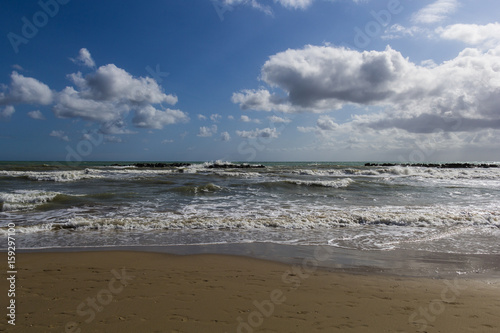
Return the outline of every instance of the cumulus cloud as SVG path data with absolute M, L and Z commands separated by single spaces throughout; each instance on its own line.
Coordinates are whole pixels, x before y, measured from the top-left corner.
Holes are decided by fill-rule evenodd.
M 221 141 L 228 142 L 226 141 L 230 141 L 231 137 L 229 133 L 227 132 L 222 132 L 221 135 Z
M 470 48 L 463 51 L 455 58 L 440 64 L 417 65 L 389 47 L 382 51 L 368 51 L 360 52 L 339 47 L 327 46 L 307 46 L 303 49 L 289 50 L 271 56 L 262 68 L 261 79 L 271 86 L 283 90 L 287 97 L 279 100 L 273 98 L 274 94 L 262 88 L 257 91 L 248 90 L 233 94 L 233 102 L 239 103 L 241 108 L 268 111 L 320 113 L 339 109 L 346 105 L 363 106 L 376 106 L 385 110 L 352 122 L 377 129 L 386 128 L 400 128 L 412 133 L 429 133 L 438 127 L 446 131 L 474 131 L 480 129 L 496 128 L 500 117 L 498 107 L 500 100 L 500 47 L 486 51 Z M 316 127 L 323 130 L 335 130 L 335 123 L 325 118 L 320 118 Z M 444 124 L 444 118 L 462 122 L 458 130 Z M 310 128 L 300 128 L 301 132 Z
M 199 132 L 197 136 L 202 137 L 210 137 L 217 133 L 218 128 L 217 127 L 216 125 L 212 125 L 211 127 L 204 127 L 206 126 L 200 127 Z
M 210 117 L 211 121 L 215 122 L 219 122 L 217 121 L 222 118 L 222 116 L 218 114 L 212 114 Z
M 260 11 L 268 15 L 273 15 L 273 12 L 271 6 L 262 4 L 262 1 L 254 0 L 220 0 L 221 7 L 227 10 L 231 10 L 237 6 L 246 6 Z M 315 0 L 274 0 L 274 2 L 286 8 L 291 9 L 299 9 L 303 10 L 309 7 Z
M 427 30 L 417 26 L 405 27 L 399 24 L 394 24 L 389 27 L 385 30 L 384 35 L 381 36 L 382 39 L 387 40 L 398 39 L 406 37 L 414 37 L 418 35 L 420 35 L 427 32 Z
M 345 128 L 351 124 L 347 123 L 342 125 L 337 124 L 332 118 L 326 115 L 321 115 L 318 119 L 315 127 L 311 126 L 307 127 L 299 126 L 297 128 L 298 131 L 304 133 L 315 132 L 320 135 L 324 132 L 344 132 Z
M 485 48 L 491 48 L 500 45 L 500 23 L 497 22 L 484 25 L 470 24 L 456 24 L 438 28 L 436 31 L 442 39 L 457 40 L 475 46 L 482 46 Z
M 367 126 L 378 130 L 390 128 L 396 128 L 403 129 L 411 133 L 420 133 L 427 134 L 441 131 L 446 132 L 451 132 L 474 131 L 484 129 L 500 129 L 500 119 L 483 119 L 463 117 L 462 118 L 444 115 L 442 116 L 431 114 L 423 114 L 409 118 L 390 118 L 369 122 Z
M 11 81 L 10 86 L 1 85 L 0 87 L 4 91 L 0 91 L 0 105 L 17 104 L 34 104 L 47 105 L 52 103 L 53 99 L 53 93 L 49 87 L 43 83 L 33 78 L 23 76 L 15 71 L 13 71 L 11 75 Z
M 256 129 L 252 131 L 238 131 L 237 129 L 236 134 L 240 137 L 253 139 L 258 137 L 269 138 L 278 138 L 279 134 L 276 129 L 277 128 L 265 128 L 261 129 Z
M 53 130 L 49 135 L 51 136 L 67 142 L 70 141 L 68 136 L 66 135 L 64 131 L 60 130 Z
M 70 58 L 70 60 L 77 64 L 85 66 L 90 68 L 94 68 L 95 67 L 95 63 L 91 56 L 90 52 L 85 48 L 81 48 L 79 52 L 78 56 L 76 59 Z
M 106 134 L 129 134 L 134 133 L 125 128 L 124 119 L 129 113 L 133 113 L 132 124 L 136 127 L 140 128 L 161 129 L 166 125 L 189 121 L 188 115 L 182 111 L 164 107 L 163 103 L 174 105 L 179 101 L 175 95 L 165 93 L 156 80 L 150 77 L 135 77 L 126 71 L 113 64 L 107 64 L 84 76 L 81 72 L 73 73 L 67 76 L 75 86 L 68 86 L 58 93 L 53 92 L 48 86 L 33 78 L 23 76 L 14 71 L 11 75 L 11 82 L 9 86 L 0 85 L 0 106 L 4 105 L 21 104 L 52 105 L 52 109 L 56 117 L 63 118 L 78 118 L 100 124 L 102 132 Z M 82 48 L 76 61 L 88 67 L 96 67 L 89 50 Z M 37 113 L 31 113 L 31 117 L 41 116 Z
M 290 119 L 276 116 L 271 116 L 266 118 L 272 123 L 290 123 L 291 121 Z
M 96 72 L 84 76 L 79 72 L 68 76 L 79 89 L 81 97 L 97 101 L 125 101 L 136 104 L 155 104 L 165 102 L 172 105 L 177 103 L 177 97 L 173 95 L 168 95 L 164 93 L 159 85 L 153 78 L 147 77 L 142 77 L 136 78 L 124 70 L 112 64 L 99 67 Z
M 247 122 L 260 123 L 260 120 L 258 119 L 253 119 L 246 115 L 242 115 L 240 118 L 241 121 L 243 122 Z
M 239 92 L 233 94 L 231 99 L 233 103 L 239 104 L 242 110 L 257 110 L 268 111 L 291 112 L 297 112 L 297 109 L 292 106 L 286 99 L 270 93 L 267 89 L 251 90 L 246 89 Z
M 275 0 L 275 2 L 277 2 L 281 4 L 283 6 L 287 8 L 300 9 L 304 9 L 308 7 L 312 4 L 314 0 Z
M 313 132 L 317 130 L 317 128 L 316 127 L 308 126 L 310 127 L 298 126 L 297 129 L 299 132 L 306 133 Z
M 458 0 L 438 0 L 433 3 L 423 8 L 416 13 L 412 17 L 412 21 L 416 23 L 425 24 L 431 24 L 440 22 L 447 18 L 449 14 L 452 14 L 458 8 L 459 4 Z
M 199 120 L 206 120 L 207 118 L 207 117 L 201 114 L 198 114 L 197 116 Z
M 135 126 L 141 128 L 162 129 L 163 126 L 177 123 L 182 122 L 187 122 L 188 118 L 186 114 L 179 110 L 174 110 L 168 108 L 164 110 L 160 110 L 150 105 L 145 106 L 137 109 L 133 118 L 132 121 Z
M 165 103 L 173 105 L 177 103 L 177 97 L 173 95 L 164 93 L 156 81 L 149 77 L 134 77 L 124 70 L 112 64 L 99 67 L 95 72 L 84 77 L 80 72 L 69 75 L 69 77 L 76 87 L 67 87 L 60 92 L 53 110 L 56 116 L 62 118 L 79 118 L 100 123 L 105 127 L 110 127 L 105 124 L 119 122 L 131 111 L 135 112 L 132 121 L 134 126 L 141 128 L 161 129 L 166 125 L 189 121 L 188 116 L 183 111 L 166 108 L 159 109 L 155 105 Z M 119 134 L 116 130 L 111 129 L 108 133 Z
M 36 110 L 28 112 L 28 116 L 33 119 L 41 120 L 45 120 L 45 118 L 43 114 L 39 110 Z
M 15 109 L 13 106 L 9 105 L 2 109 L 0 109 L 0 120 L 6 120 L 10 119 L 13 114 L 15 113 Z
M 260 11 L 268 15 L 272 15 L 273 13 L 271 7 L 268 5 L 264 5 L 260 2 L 256 0 L 214 0 L 213 3 L 219 11 L 223 12 L 228 10 L 230 11 L 239 6 L 246 6 Z
M 414 71 L 414 66 L 398 52 L 394 51 L 389 46 L 384 52 L 370 51 L 360 52 L 340 47 L 322 46 L 309 46 L 302 49 L 290 49 L 272 56 L 263 66 L 261 72 L 262 80 L 271 86 L 280 88 L 285 91 L 287 98 L 281 98 L 264 89 L 256 91 L 246 90 L 233 94 L 232 101 L 240 104 L 241 109 L 288 112 L 292 113 L 301 112 L 322 112 L 339 109 L 346 103 L 369 104 L 374 104 L 399 93 L 406 88 L 407 84 L 400 86 L 400 82 Z
M 325 115 L 323 115 L 319 117 L 317 121 L 317 125 L 319 129 L 327 131 L 332 131 L 336 130 L 339 126 L 339 125 L 335 123 L 333 119 Z

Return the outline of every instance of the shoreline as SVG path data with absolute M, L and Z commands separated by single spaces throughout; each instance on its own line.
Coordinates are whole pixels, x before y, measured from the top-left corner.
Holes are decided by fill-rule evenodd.
M 399 277 L 410 277 L 431 278 L 435 279 L 461 277 L 482 279 L 487 278 L 500 279 L 500 259 L 497 255 L 481 254 L 461 254 L 403 250 L 392 251 L 362 250 L 356 250 L 327 246 L 289 245 L 274 243 L 256 243 L 237 243 L 215 244 L 160 246 L 155 245 L 147 246 L 63 247 L 55 248 L 17 249 L 18 253 L 45 253 L 104 252 L 117 251 L 159 253 L 171 255 L 198 255 L 202 254 L 234 256 L 265 260 L 287 265 L 295 265 L 307 262 L 324 271 L 357 274 L 372 274 Z
M 498 324 L 500 280 L 458 278 L 440 279 L 379 275 L 369 271 L 354 273 L 322 270 L 311 263 L 289 264 L 240 256 L 216 254 L 176 255 L 156 252 L 111 250 L 107 251 L 65 252 L 17 252 L 16 310 L 16 326 L 0 325 L 0 331 L 21 332 L 27 329 L 46 332 L 140 332 L 305 332 L 395 332 L 444 331 L 465 332 L 470 331 L 497 332 Z M 5 278 L 1 285 L 2 290 L 6 290 L 7 284 Z M 2 252 L 0 258 L 6 262 L 6 253 Z M 1 305 L 5 305 L 5 295 Z

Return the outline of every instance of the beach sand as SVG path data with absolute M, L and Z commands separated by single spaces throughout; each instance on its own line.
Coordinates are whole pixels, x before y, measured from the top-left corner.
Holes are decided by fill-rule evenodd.
M 497 280 L 473 279 L 444 280 L 319 271 L 315 266 L 289 265 L 243 257 L 219 255 L 197 255 L 181 256 L 143 252 L 108 251 L 104 252 L 40 253 L 17 253 L 16 305 L 16 326 L 9 325 L 5 318 L 0 324 L 0 331 L 13 332 L 371 332 L 498 332 L 500 325 L 500 284 Z M 1 284 L 1 306 L 6 312 L 8 283 L 4 277 Z M 7 262 L 6 253 L 0 253 L 1 261 Z

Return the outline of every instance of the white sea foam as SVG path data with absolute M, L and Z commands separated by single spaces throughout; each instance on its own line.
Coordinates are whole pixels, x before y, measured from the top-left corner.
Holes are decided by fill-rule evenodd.
M 342 178 L 344 179 L 332 180 L 301 180 L 293 179 L 287 180 L 288 183 L 297 184 L 295 185 L 316 186 L 339 188 L 348 187 L 352 182 L 353 184 L 353 180 L 349 178 Z
M 45 203 L 52 201 L 55 197 L 62 193 L 56 192 L 49 192 L 33 190 L 19 190 L 12 192 L 0 192 L 1 211 L 9 211 L 28 210 Z
M 176 171 L 169 169 L 150 170 L 146 169 L 143 170 L 139 169 L 124 169 L 104 170 L 89 168 L 82 170 L 54 171 L 10 171 L 0 170 L 0 176 L 9 177 L 24 177 L 36 181 L 70 182 L 91 179 L 117 179 L 126 178 L 153 177 L 159 175 L 174 174 Z
M 54 225 L 64 228 L 81 229 L 136 229 L 146 230 L 167 229 L 253 229 L 272 228 L 301 230 L 324 229 L 343 227 L 376 226 L 394 226 L 399 227 L 430 228 L 455 227 L 453 228 L 479 227 L 500 228 L 500 212 L 483 210 L 467 210 L 457 207 L 453 209 L 437 207 L 431 210 L 427 208 L 410 208 L 394 207 L 390 208 L 356 207 L 337 209 L 333 209 L 325 207 L 305 207 L 291 203 L 284 208 L 276 207 L 272 203 L 268 205 L 253 203 L 219 203 L 215 204 L 210 200 L 200 200 L 195 203 L 183 206 L 182 211 L 173 211 L 161 212 L 141 206 L 125 208 L 113 213 L 109 213 L 104 216 L 90 215 L 84 211 L 76 214 L 70 219 L 63 223 Z M 36 199 L 37 203 L 50 199 Z M 407 229 L 401 228 L 402 233 Z M 42 198 L 41 194 L 36 198 Z
M 88 169 L 83 170 L 59 171 L 10 171 L 0 170 L 0 176 L 21 177 L 25 177 L 31 180 L 40 181 L 69 182 L 76 181 L 84 179 L 103 178 L 98 174 L 98 170 Z

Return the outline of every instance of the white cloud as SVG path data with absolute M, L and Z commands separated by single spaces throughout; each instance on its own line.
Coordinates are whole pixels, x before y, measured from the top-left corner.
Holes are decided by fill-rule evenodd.
M 255 90 L 249 90 L 247 89 L 233 94 L 231 99 L 233 103 L 240 104 L 240 108 L 244 110 L 257 110 L 268 111 L 291 112 L 297 112 L 297 109 L 292 106 L 285 98 L 281 98 L 275 94 L 271 94 L 268 90 L 263 89 Z
M 258 119 L 253 119 L 249 117 L 246 115 L 242 115 L 240 118 L 241 121 L 243 122 L 247 122 L 260 123 L 260 120 Z
M 222 132 L 221 135 L 221 141 L 228 142 L 226 141 L 230 141 L 231 137 L 229 133 L 227 132 Z
M 202 137 L 210 137 L 217 133 L 218 128 L 217 127 L 216 125 L 212 125 L 211 127 L 204 127 L 206 126 L 200 127 L 199 132 L 197 136 Z
M 260 11 L 268 15 L 272 15 L 273 14 L 272 10 L 270 6 L 261 4 L 259 1 L 255 0 L 220 0 L 220 6 L 226 10 L 233 10 L 234 7 L 240 6 L 244 5 Z
M 84 98 L 80 92 L 71 87 L 66 87 L 63 91 L 58 94 L 57 101 L 53 109 L 55 115 L 60 118 L 79 118 L 99 123 L 112 122 L 120 119 L 127 114 L 130 109 L 127 103 L 119 103 L 112 101 L 99 101 L 89 98 Z
M 420 10 L 412 16 L 412 21 L 416 23 L 423 24 L 428 24 L 437 23 L 442 21 L 448 17 L 448 15 L 453 13 L 458 8 L 459 4 L 458 0 L 438 0 L 433 3 L 427 6 Z
M 263 12 L 269 15 L 273 15 L 273 12 L 270 6 L 262 4 L 262 1 L 252 0 L 222 0 L 222 6 L 228 10 L 232 10 L 236 6 L 244 5 Z M 315 0 L 274 0 L 274 2 L 286 8 L 291 9 L 299 9 L 303 10 L 309 7 Z M 358 2 L 360 0 L 354 0 L 354 2 Z
M 162 144 L 172 143 L 175 141 L 170 139 L 166 139 L 161 141 Z
M 69 137 L 66 135 L 64 131 L 60 130 L 53 130 L 49 135 L 53 137 L 55 137 L 63 141 L 69 141 Z
M 308 7 L 312 4 L 314 0 L 275 0 L 275 2 L 277 2 L 281 4 L 283 6 L 287 8 L 300 9 L 304 9 Z
M 15 113 L 15 109 L 13 106 L 9 105 L 2 109 L 0 109 L 0 120 L 6 120 L 10 119 L 13 114 Z
M 421 61 L 420 65 L 423 67 L 432 68 L 434 68 L 438 66 L 435 62 L 435 61 L 431 59 L 428 59 Z
M 290 123 L 291 121 L 290 119 L 286 118 L 284 118 L 276 116 L 271 116 L 266 118 L 272 123 Z
M 317 131 L 317 128 L 315 127 L 310 127 L 298 126 L 297 129 L 299 132 L 306 133 Z
M 240 104 L 241 109 L 247 109 L 296 113 L 301 112 L 322 112 L 340 109 L 345 103 L 368 104 L 375 104 L 403 91 L 407 88 L 406 84 L 400 84 L 408 75 L 412 75 L 415 67 L 399 53 L 388 47 L 384 52 L 370 51 L 360 52 L 338 47 L 309 45 L 302 49 L 291 49 L 274 55 L 262 66 L 261 77 L 269 86 L 281 88 L 286 93 L 287 98 L 280 98 L 264 89 L 256 91 L 245 90 L 239 93 L 233 93 L 232 102 Z
M 339 47 L 323 46 L 307 46 L 302 49 L 285 51 L 271 56 L 262 68 L 261 78 L 270 86 L 282 89 L 287 97 L 279 101 L 273 100 L 273 94 L 263 88 L 257 91 L 245 91 L 233 94 L 233 102 L 240 103 L 240 108 L 270 111 L 283 111 L 285 105 L 288 112 L 310 112 L 317 113 L 335 110 L 347 105 L 360 106 L 377 106 L 376 112 L 363 117 L 355 118 L 351 123 L 356 125 L 359 129 L 368 127 L 378 130 L 396 128 L 412 133 L 431 133 L 439 128 L 447 132 L 462 132 L 492 129 L 500 129 L 500 116 L 498 109 L 500 102 L 500 47 L 486 51 L 475 49 L 465 49 L 455 58 L 440 64 L 426 62 L 424 66 L 417 65 L 389 47 L 384 51 L 369 51 L 360 52 Z M 338 131 L 340 125 L 321 117 L 316 127 L 323 130 Z M 298 131 L 307 132 L 310 128 L 302 127 Z
M 326 115 L 321 115 L 318 119 L 315 127 L 308 127 L 298 126 L 297 129 L 299 132 L 306 133 L 314 132 L 319 135 L 323 135 L 326 132 L 340 132 L 345 133 L 345 128 L 351 124 L 347 123 L 342 125 L 337 124 L 332 118 Z
M 58 93 L 53 93 L 48 86 L 33 78 L 23 76 L 14 71 L 12 72 L 10 86 L 0 85 L 0 106 L 16 104 L 53 105 L 52 109 L 56 117 L 63 118 L 79 118 L 101 124 L 101 131 L 106 134 L 129 134 L 133 133 L 125 128 L 123 119 L 132 111 L 133 115 L 132 122 L 134 126 L 143 128 L 160 129 L 167 125 L 182 122 L 186 122 L 190 119 L 185 112 L 164 107 L 163 103 L 174 105 L 178 100 L 175 95 L 164 93 L 162 89 L 154 79 L 149 77 L 135 77 L 126 71 L 113 64 L 107 64 L 84 76 L 80 71 L 67 76 L 75 86 L 68 86 Z M 88 67 L 96 67 L 87 49 L 82 48 L 76 61 Z M 30 117 L 40 120 L 41 112 L 28 113 Z
M 41 82 L 33 78 L 23 76 L 15 71 L 13 71 L 11 75 L 11 83 L 9 87 L 2 85 L 1 87 L 3 91 L 0 92 L 0 105 L 15 104 L 36 104 L 47 105 L 52 103 L 53 99 L 53 94 L 49 87 Z
M 206 120 L 207 118 L 207 117 L 201 114 L 198 114 L 197 116 L 199 120 Z
M 318 118 L 317 123 L 318 128 L 325 131 L 333 131 L 337 129 L 338 129 L 339 125 L 335 123 L 333 119 L 325 115 L 323 115 Z
M 68 76 L 78 88 L 67 87 L 58 95 L 57 102 L 53 109 L 56 116 L 63 118 L 80 118 L 100 123 L 106 128 L 106 123 L 121 121 L 131 110 L 135 113 L 132 121 L 134 126 L 144 128 L 160 129 L 166 125 L 189 121 L 188 116 L 183 111 L 166 108 L 159 109 L 153 105 L 163 103 L 176 104 L 177 100 L 176 96 L 164 93 L 156 81 L 149 77 L 135 78 L 123 69 L 116 67 L 113 63 L 99 67 L 95 72 L 83 77 L 81 73 L 75 73 Z M 108 134 L 118 134 L 115 130 Z
M 39 110 L 36 110 L 28 112 L 28 116 L 33 119 L 41 120 L 45 120 L 45 118 L 43 114 Z
M 211 121 L 215 122 L 219 122 L 217 121 L 222 118 L 222 116 L 218 114 L 212 114 L 210 117 Z
M 90 52 L 85 48 L 81 48 L 79 52 L 78 56 L 76 59 L 70 58 L 70 60 L 77 64 L 85 66 L 90 68 L 94 68 L 95 67 L 95 63 L 91 56 Z
M 228 119 L 230 120 L 234 120 L 234 116 L 230 115 L 228 115 Z
M 394 24 L 385 30 L 384 35 L 380 36 L 384 40 L 390 40 L 402 38 L 407 37 L 414 37 L 417 35 L 419 35 L 427 32 L 427 30 L 417 26 L 405 27 L 399 24 Z
M 451 40 L 457 40 L 475 46 L 481 46 L 485 48 L 491 48 L 500 45 L 500 23 L 496 22 L 485 25 L 467 24 L 456 24 L 436 29 L 441 38 Z
M 133 124 L 137 127 L 143 128 L 162 129 L 166 125 L 175 124 L 181 122 L 187 122 L 189 119 L 185 113 L 179 110 L 174 110 L 168 108 L 164 110 L 159 110 L 154 107 L 150 105 L 145 106 L 137 109 L 134 117 L 132 120 Z
M 168 95 L 164 93 L 159 85 L 153 78 L 147 77 L 142 77 L 136 78 L 124 70 L 113 64 L 109 64 L 104 66 L 99 67 L 96 72 L 89 74 L 84 78 L 81 73 L 71 74 L 70 78 L 80 90 L 80 94 L 83 98 L 90 99 L 97 101 L 125 101 L 136 104 L 156 104 L 164 102 L 173 105 L 177 103 L 177 97 L 173 95 Z
M 279 134 L 276 129 L 277 128 L 264 128 L 262 129 L 256 129 L 252 131 L 236 131 L 236 134 L 240 137 L 253 139 L 258 137 L 269 138 L 278 138 Z

